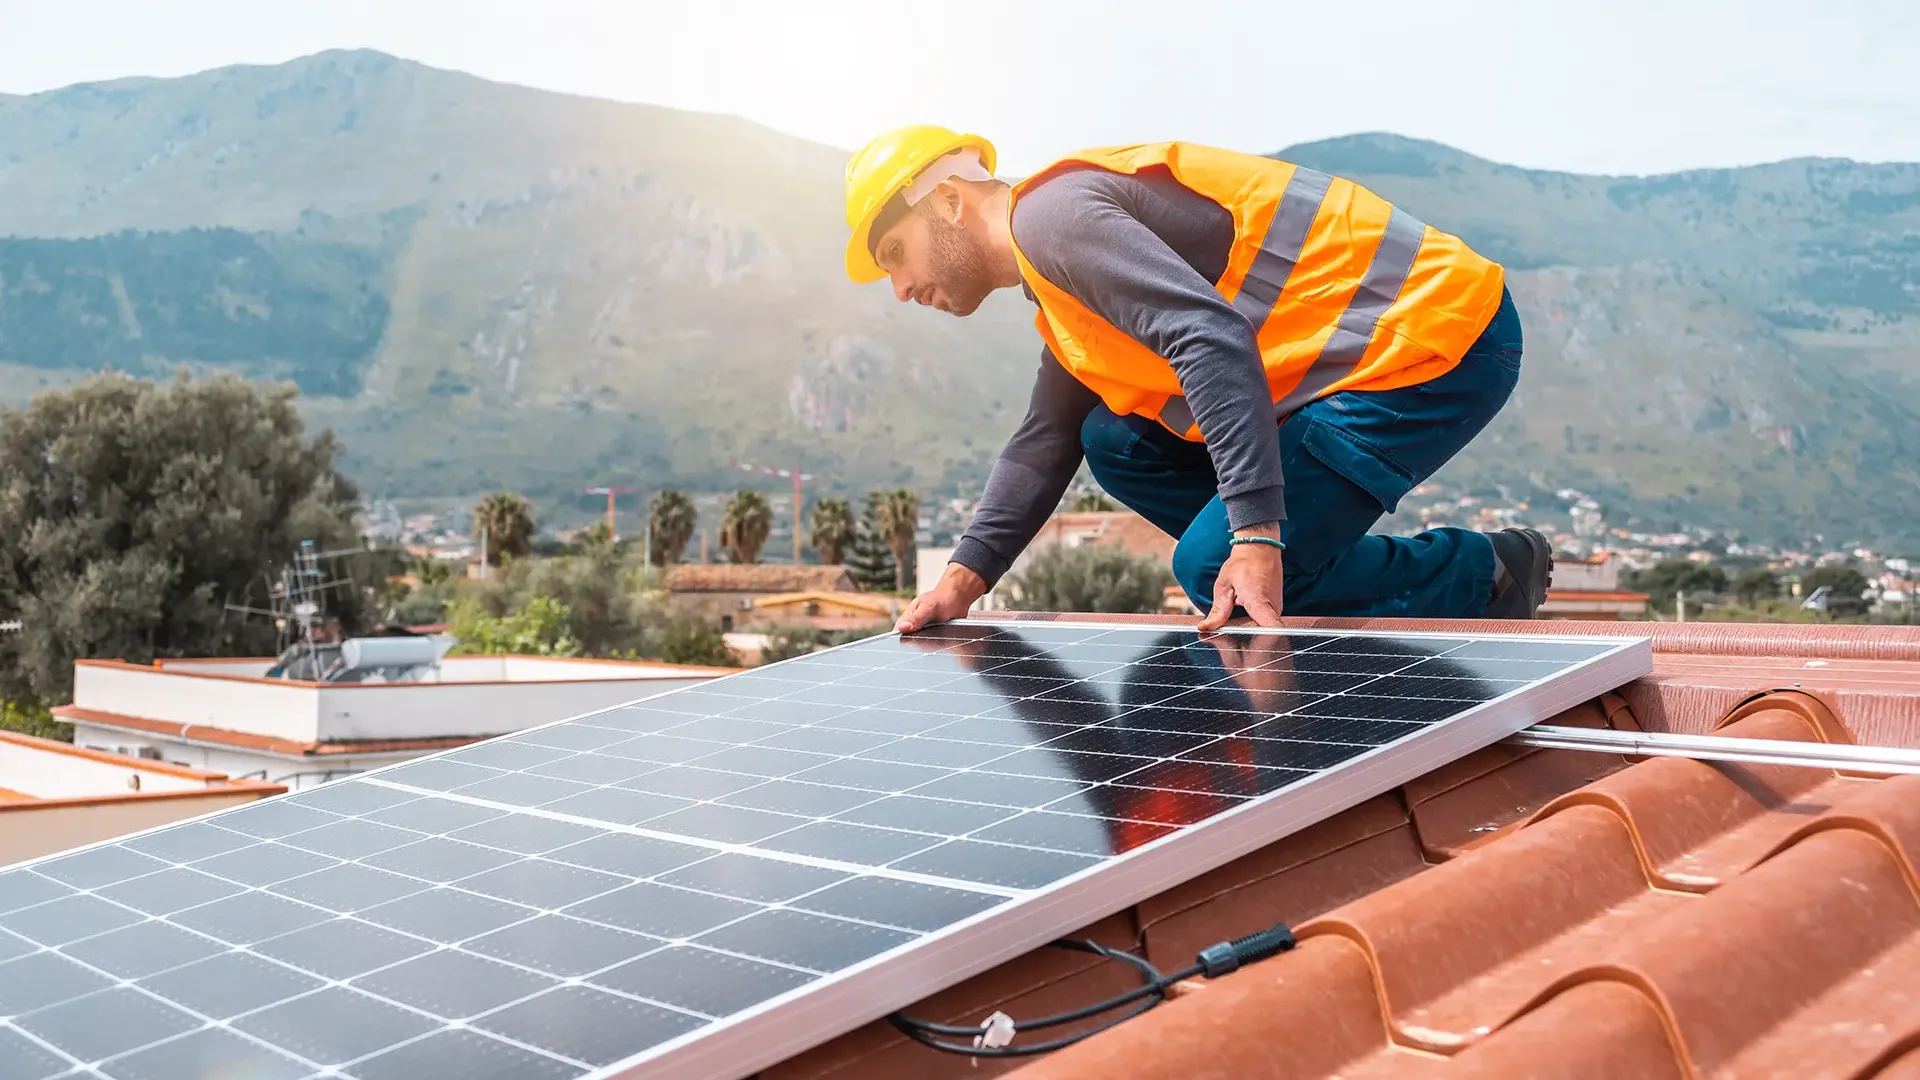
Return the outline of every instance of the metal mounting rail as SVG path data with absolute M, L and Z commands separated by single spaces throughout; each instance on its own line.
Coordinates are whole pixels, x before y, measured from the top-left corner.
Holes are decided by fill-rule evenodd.
M 1507 744 L 1538 748 L 1602 752 L 1636 756 L 1663 756 L 1752 764 L 1799 766 L 1881 775 L 1920 774 L 1920 750 L 1886 747 L 1702 735 L 1683 735 L 1543 725 L 1527 728 L 1506 740 Z

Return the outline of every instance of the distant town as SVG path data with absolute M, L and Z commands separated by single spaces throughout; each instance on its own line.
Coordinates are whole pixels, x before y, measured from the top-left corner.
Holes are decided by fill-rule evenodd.
M 1850 615 L 1900 623 L 1910 620 L 1915 556 L 1880 550 L 1836 537 L 1814 536 L 1794 545 L 1778 546 L 1744 538 L 1738 533 L 1695 524 L 1657 532 L 1635 517 L 1608 511 L 1600 500 L 1574 487 L 1561 487 L 1546 498 L 1521 499 L 1504 491 L 1473 493 L 1442 481 L 1414 487 L 1395 514 L 1381 520 L 1379 532 L 1404 535 L 1443 525 L 1486 531 L 1526 525 L 1548 534 L 1563 562 L 1556 578 L 1557 591 L 1620 596 L 1605 613 L 1585 606 L 1564 613 L 1667 620 L 1709 615 L 1740 618 L 1739 601 L 1749 602 L 1745 617 L 1774 618 Z M 368 539 L 405 546 L 414 556 L 471 564 L 479 559 L 470 506 L 449 500 L 444 509 L 402 511 L 391 501 L 373 501 L 362 509 Z M 923 500 L 915 546 L 924 553 L 949 550 L 975 512 L 972 499 Z M 725 561 L 713 533 L 729 493 L 694 495 L 702 523 L 685 557 L 690 563 Z M 790 559 L 793 513 L 787 499 L 769 497 L 774 520 L 762 561 L 777 563 Z M 1840 566 L 1857 572 L 1863 582 L 1859 595 L 1819 596 L 1806 583 L 1815 571 Z M 631 496 L 620 503 L 616 520 L 619 535 L 641 533 L 643 509 Z M 1061 513 L 1102 502 L 1098 490 L 1082 480 L 1062 498 Z M 604 519 L 599 516 L 545 534 L 548 544 L 566 543 Z M 1701 569 L 1694 576 L 1676 572 L 1681 562 Z M 1751 584 L 1743 597 L 1736 586 L 1743 574 Z M 1580 569 L 1606 565 L 1604 576 Z
M 1441 525 L 1485 530 L 1525 524 L 1547 533 L 1559 553 L 1578 558 L 1608 557 L 1617 560 L 1625 574 L 1644 574 L 1668 562 L 1683 561 L 1706 567 L 1719 567 L 1731 577 L 1748 570 L 1767 570 L 1777 575 L 1785 596 L 1808 600 L 1799 585 L 1810 572 L 1827 567 L 1850 567 L 1858 571 L 1867 583 L 1864 598 L 1874 609 L 1903 608 L 1913 597 L 1912 555 L 1880 551 L 1838 537 L 1814 536 L 1792 546 L 1776 546 L 1741 538 L 1740 534 L 1689 524 L 1672 531 L 1658 532 L 1639 527 L 1638 519 L 1610 520 L 1600 501 L 1572 487 L 1556 489 L 1551 503 L 1480 497 L 1448 490 L 1444 485 L 1431 483 L 1415 488 L 1395 518 L 1411 524 L 1391 531 L 1412 532 Z

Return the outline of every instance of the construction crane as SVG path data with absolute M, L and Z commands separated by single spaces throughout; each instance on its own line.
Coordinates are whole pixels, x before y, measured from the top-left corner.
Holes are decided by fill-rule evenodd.
M 618 538 L 615 525 L 616 503 L 616 496 L 627 494 L 637 494 L 639 489 L 634 487 L 617 487 L 613 486 L 591 487 L 583 488 L 584 493 L 592 495 L 605 495 L 607 499 L 606 516 L 609 544 Z
M 793 560 L 796 564 L 801 562 L 802 533 L 803 484 L 820 478 L 812 474 L 805 474 L 800 471 L 800 461 L 796 458 L 791 469 L 774 468 L 746 463 L 728 462 L 728 467 L 792 480 Z

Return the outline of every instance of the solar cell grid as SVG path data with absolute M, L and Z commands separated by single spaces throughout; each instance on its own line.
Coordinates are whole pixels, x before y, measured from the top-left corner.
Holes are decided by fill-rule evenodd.
M 825 817 L 876 798 L 875 790 L 867 786 L 845 783 L 831 775 L 802 774 L 802 779 L 765 782 L 720 796 L 718 802 L 755 809 L 814 817 Z M 835 762 L 836 765 L 869 764 L 864 762 Z
M 574 754 L 530 767 L 528 771 L 535 775 L 553 777 L 597 786 L 612 784 L 652 771 L 656 767 L 654 763 L 625 758 L 583 754 Z
M 1128 710 L 1101 722 L 1098 727 L 1126 731 L 1149 731 L 1212 736 L 1228 735 L 1244 730 L 1272 717 L 1270 713 L 1251 711 L 1227 711 L 1168 706 L 1156 706 Z M 1318 697 L 1300 697 L 1288 700 L 1303 704 L 1315 701 Z
M 1376 696 L 1422 698 L 1477 702 L 1495 699 L 1524 686 L 1524 681 L 1467 677 L 1430 677 L 1410 675 L 1390 675 L 1366 685 L 1366 693 Z
M 853 969 L 1018 913 L 1042 891 L 1091 919 L 1123 903 L 1141 858 L 1187 860 L 1193 873 L 1304 823 L 1226 813 L 1292 805 L 1361 756 L 1399 753 L 1418 772 L 1420 740 L 1600 659 L 1615 657 L 1613 685 L 1639 673 L 1630 643 L 1236 632 L 1204 639 L 1178 628 L 956 625 L 841 648 L 0 873 L 0 1067 L 93 1069 L 98 1076 L 195 1075 L 228 1067 L 264 1077 L 318 1073 L 369 1080 L 470 1067 L 471 1075 L 578 1076 L 646 1061 L 680 1063 L 664 1076 L 716 1076 L 801 1036 L 777 1025 L 803 997 L 839 993 L 854 1023 L 907 1002 L 865 1000 Z M 717 1058 L 700 1047 L 721 1018 L 735 1043 Z M 1525 724 L 1519 714 L 1479 731 L 1476 746 Z M 1022 930 L 1034 943 L 1072 927 Z
M 1124 852 L 1171 831 L 1171 827 L 1044 811 L 1030 811 L 969 834 L 972 839 L 1096 856 Z
M 964 741 L 927 736 L 899 738 L 860 752 L 856 758 L 954 768 L 964 768 L 977 765 L 1006 753 L 1004 748 L 993 745 L 983 745 Z
M 759 846 L 767 850 L 810 856 L 820 859 L 866 867 L 884 866 L 942 842 L 945 836 L 836 821 L 816 821 L 763 841 Z
M 889 744 L 895 740 L 887 735 L 831 729 L 822 727 L 800 727 L 758 740 L 760 745 L 821 753 L 841 757 L 854 755 Z
M 765 778 L 693 766 L 674 768 L 661 768 L 622 782 L 617 786 L 629 789 L 683 797 L 694 800 L 718 798 L 737 791 L 764 783 Z

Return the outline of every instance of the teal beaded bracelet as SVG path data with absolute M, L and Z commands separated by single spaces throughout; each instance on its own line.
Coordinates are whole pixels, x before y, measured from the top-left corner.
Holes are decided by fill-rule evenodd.
M 1277 538 L 1265 536 L 1247 536 L 1245 537 L 1232 537 L 1229 542 L 1230 546 L 1234 546 L 1251 543 L 1268 545 L 1284 550 L 1286 545 Z

